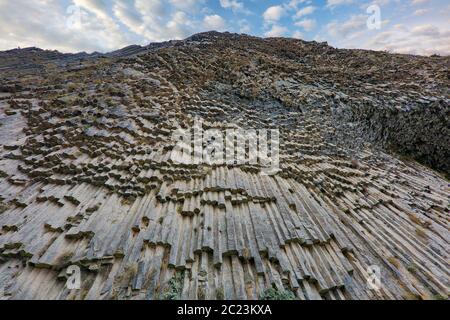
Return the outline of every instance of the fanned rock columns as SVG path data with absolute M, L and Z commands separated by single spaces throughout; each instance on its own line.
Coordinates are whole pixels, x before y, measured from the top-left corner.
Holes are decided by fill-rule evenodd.
M 431 58 L 355 50 L 338 50 L 321 43 L 276 38 L 268 39 L 208 32 L 184 40 L 145 47 L 134 46 L 106 55 L 67 55 L 35 49 L 16 50 L 0 53 L 0 290 L 0 299 L 259 299 L 268 288 L 290 292 L 296 299 L 448 299 L 450 285 L 449 254 L 449 183 L 442 174 L 415 162 L 415 158 L 446 173 L 439 156 L 448 153 L 447 134 L 435 142 L 430 135 L 421 139 L 428 147 L 417 150 L 419 135 L 407 136 L 409 121 L 435 123 L 448 106 L 448 78 L 443 69 L 449 57 Z M 230 129 L 279 129 L 280 171 L 266 176 L 258 164 L 177 164 L 173 131 L 191 128 L 198 117 L 206 128 L 225 132 Z M 81 280 L 79 290 L 66 287 L 68 267 L 80 266 Z M 381 288 L 375 291 L 367 284 L 372 266 L 380 268 Z M 397 143 L 404 143 L 405 150 L 391 150 Z M 395 112 L 397 123 L 383 117 Z

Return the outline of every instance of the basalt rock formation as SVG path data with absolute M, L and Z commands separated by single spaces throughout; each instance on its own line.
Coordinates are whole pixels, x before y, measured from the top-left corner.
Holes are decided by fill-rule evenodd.
M 339 50 L 322 43 L 280 38 L 263 39 L 249 36 L 210 32 L 192 36 L 186 40 L 126 48 L 109 54 L 64 54 L 32 48 L 0 52 L 0 299 L 256 299 L 267 296 L 268 289 L 296 299 L 448 299 L 450 285 L 449 252 L 449 174 L 449 57 L 426 57 L 357 50 Z M 176 150 L 172 133 L 178 126 L 191 127 L 195 118 L 201 118 L 206 129 L 280 129 L 280 172 L 265 176 L 258 164 L 190 165 L 173 161 Z M 74 265 L 81 268 L 80 289 L 67 288 L 68 268 Z M 379 267 L 381 284 L 377 291 L 368 284 L 370 266 Z

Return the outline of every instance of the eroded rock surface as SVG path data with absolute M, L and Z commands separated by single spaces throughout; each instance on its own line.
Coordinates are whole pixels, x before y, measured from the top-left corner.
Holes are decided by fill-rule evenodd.
M 205 33 L 187 39 L 144 47 L 134 46 L 106 55 L 66 55 L 34 49 L 0 52 L 0 299 L 258 299 L 269 288 L 291 292 L 299 299 L 426 299 L 449 298 L 449 183 L 441 174 L 410 159 L 415 158 L 448 174 L 449 136 L 448 57 L 421 57 L 355 50 L 337 50 L 325 44 L 288 39 L 263 39 L 229 34 Z M 280 173 L 271 176 L 263 175 L 258 165 L 183 165 L 175 163 L 172 133 L 178 126 L 191 127 L 198 116 L 206 127 L 224 131 L 231 128 L 280 129 Z M 73 264 L 82 267 L 82 282 L 79 291 L 66 288 L 66 269 Z M 368 266 L 380 266 L 382 289 L 371 291 L 367 285 Z M 398 157 L 395 152 L 407 154 L 409 158 Z

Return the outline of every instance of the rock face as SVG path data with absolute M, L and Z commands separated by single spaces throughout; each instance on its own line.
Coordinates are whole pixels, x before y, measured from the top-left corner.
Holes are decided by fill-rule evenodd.
M 303 299 L 426 299 L 449 298 L 449 182 L 439 173 L 416 162 L 413 158 L 448 174 L 449 142 L 449 57 L 421 57 L 356 50 L 337 50 L 323 43 L 277 38 L 266 39 L 211 32 L 172 42 L 145 47 L 133 46 L 105 55 L 67 55 L 35 49 L 15 50 L 0 54 L 0 299 L 259 299 L 271 288 L 282 296 Z M 171 135 L 178 125 L 192 127 L 195 118 L 202 118 L 203 126 L 224 132 L 228 129 L 280 129 L 280 171 L 274 175 L 263 175 L 259 166 L 247 164 L 197 165 L 180 164 L 173 161 L 175 140 Z M 67 288 L 68 269 L 75 265 L 81 268 L 80 289 Z M 380 270 L 381 285 L 378 291 L 367 285 L 372 266 Z

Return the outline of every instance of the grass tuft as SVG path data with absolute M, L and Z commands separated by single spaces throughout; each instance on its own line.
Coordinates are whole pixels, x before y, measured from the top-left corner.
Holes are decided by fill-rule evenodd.
M 183 286 L 184 274 L 184 272 L 180 272 L 175 275 L 169 282 L 168 287 L 166 291 L 162 296 L 161 299 L 164 300 L 180 300 L 181 298 L 181 294 Z
M 288 290 L 282 290 L 284 291 L 279 290 L 274 287 L 272 287 L 267 289 L 259 296 L 260 300 L 295 300 L 296 298 L 295 294 L 292 291 Z

